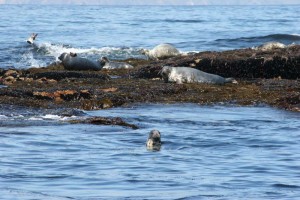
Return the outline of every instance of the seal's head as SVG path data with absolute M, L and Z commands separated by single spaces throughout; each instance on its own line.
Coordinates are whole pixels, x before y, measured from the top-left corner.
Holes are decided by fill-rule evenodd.
M 71 52 L 68 54 L 72 57 L 77 57 L 77 53 Z
M 30 37 L 27 39 L 27 43 L 32 44 L 33 44 L 33 43 L 36 38 L 38 34 L 34 33 L 32 33 Z
M 100 61 L 100 65 L 103 67 L 106 63 L 109 63 L 109 59 L 106 57 L 101 57 Z
M 58 58 L 60 61 L 64 61 L 67 57 L 70 57 L 70 54 L 66 53 L 62 53 Z
M 172 67 L 168 66 L 163 66 L 161 70 L 160 69 L 159 73 L 162 77 L 165 83 L 166 82 L 167 83 L 169 78 L 170 72 L 171 74 Z
M 160 150 L 161 146 L 161 135 L 159 131 L 157 130 L 152 130 L 149 134 L 148 139 L 146 144 L 147 148 L 147 149 L 154 150 Z

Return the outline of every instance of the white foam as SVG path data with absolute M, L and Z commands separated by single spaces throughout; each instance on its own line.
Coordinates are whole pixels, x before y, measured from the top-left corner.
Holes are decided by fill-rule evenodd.
M 125 48 L 111 47 L 104 47 L 98 48 L 94 47 L 88 48 L 78 48 L 70 47 L 60 44 L 52 44 L 48 42 L 37 44 L 38 50 L 45 50 L 47 53 L 48 54 L 56 58 L 60 56 L 63 53 L 68 52 L 66 53 L 72 52 L 80 54 L 94 55 L 98 55 L 100 56 L 104 54 L 111 54 L 120 52 L 128 54 L 130 54 L 134 51 L 136 51 L 132 48 L 128 48 L 124 49 Z
M 31 52 L 28 52 L 24 53 L 21 57 L 21 61 L 20 59 L 19 63 L 22 67 L 24 64 L 24 63 L 28 63 L 26 64 L 32 67 L 41 67 L 46 66 L 46 64 L 43 60 L 39 60 L 35 59 L 33 53 Z
M 8 119 L 8 117 L 4 115 L 0 115 L 0 120 Z
M 27 120 L 38 121 L 48 120 L 59 121 L 64 121 L 76 118 L 79 118 L 75 116 L 72 116 L 68 117 L 64 116 L 49 114 L 45 114 L 47 115 L 39 116 L 34 116 L 27 119 Z

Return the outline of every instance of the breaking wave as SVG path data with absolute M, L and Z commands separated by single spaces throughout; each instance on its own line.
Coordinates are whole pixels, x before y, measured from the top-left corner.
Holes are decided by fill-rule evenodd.
M 32 45 L 28 45 L 23 48 L 15 47 L 16 55 L 22 54 L 15 57 L 15 61 L 11 61 L 14 63 L 14 67 L 17 68 L 44 67 L 49 65 L 52 63 L 59 61 L 58 58 L 62 53 L 67 52 L 74 52 L 78 54 L 83 57 L 93 60 L 97 60 L 103 56 L 105 56 L 111 59 L 124 60 L 130 58 L 138 58 L 145 59 L 146 57 L 140 53 L 142 48 L 118 47 L 102 47 L 98 48 L 94 47 L 88 48 L 81 48 L 73 47 L 68 45 L 60 44 L 53 44 L 49 42 L 45 42 L 43 43 L 39 43 Z

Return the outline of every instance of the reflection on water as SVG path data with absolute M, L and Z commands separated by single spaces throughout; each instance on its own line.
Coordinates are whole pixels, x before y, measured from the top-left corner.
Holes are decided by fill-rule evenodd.
M 300 125 L 299 114 L 265 107 L 199 106 L 195 104 L 176 104 L 172 105 L 150 104 L 148 105 L 138 105 L 122 108 L 86 112 L 87 115 L 100 116 L 118 116 L 131 123 L 137 124 L 141 128 L 137 130 L 115 126 L 101 126 L 82 124 L 70 124 L 61 121 L 61 117 L 46 119 L 40 116 L 50 111 L 36 112 L 32 111 L 26 116 L 22 110 L 18 111 L 25 117 L 12 114 L 8 116 L 7 112 L 1 112 L 0 143 L 0 192 L 3 199 L 118 199 L 122 198 L 137 199 L 268 199 L 300 199 L 300 188 L 299 177 L 300 164 L 299 147 Z M 145 142 L 151 129 L 159 129 L 162 135 L 163 146 L 160 151 L 153 152 L 146 149 Z M 34 115 L 45 123 L 30 120 Z M 19 124 L 20 119 L 24 126 L 14 126 L 13 123 Z

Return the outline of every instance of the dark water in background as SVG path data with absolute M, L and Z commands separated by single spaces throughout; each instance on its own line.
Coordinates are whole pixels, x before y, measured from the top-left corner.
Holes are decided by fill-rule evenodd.
M 150 105 L 135 105 L 131 107 L 88 112 L 76 111 L 72 117 L 65 117 L 65 111 L 22 108 L 14 106 L 0 105 L 0 199 L 81 199 L 85 200 L 96 199 L 245 199 L 300 199 L 300 123 L 299 114 L 266 107 L 202 106 L 194 104 L 181 104 L 169 105 L 154 104 Z M 211 50 L 221 50 L 252 47 L 270 41 L 277 41 L 285 44 L 300 43 L 300 6 L 249 6 L 147 7 L 56 6 L 40 6 L 32 5 L 20 6 L 0 5 L 0 68 L 14 67 L 23 68 L 45 66 L 55 61 L 60 53 L 74 51 L 85 57 L 96 59 L 101 56 L 107 56 L 112 59 L 143 58 L 139 53 L 140 49 L 148 49 L 160 43 L 172 43 L 183 52 Z M 88 116 L 117 116 L 140 127 L 137 131 L 122 127 L 69 124 L 66 120 Z M 149 131 L 155 128 L 161 130 L 164 143 L 160 152 L 146 151 L 145 144 Z M 39 33 L 36 43 L 38 48 L 34 48 L 26 43 L 26 38 L 33 32 Z
M 10 107 L 2 107 L 0 133 L 0 199 L 140 199 L 300 199 L 300 125 L 299 114 L 265 107 L 200 106 L 195 104 L 177 104 L 173 105 L 149 104 L 107 110 L 91 111 L 84 113 L 90 116 L 121 116 L 127 121 L 138 125 L 141 129 L 135 130 L 115 126 L 73 125 L 66 123 L 67 118 L 59 116 L 48 110 L 32 110 Z M 162 132 L 163 146 L 160 152 L 146 151 L 145 144 L 149 130 L 158 128 Z
M 300 6 L 167 6 L 56 6 L 34 5 L 0 5 L 0 34 L 0 68 L 14 67 L 21 68 L 45 66 L 55 61 L 62 52 L 74 51 L 85 57 L 96 59 L 102 56 L 107 56 L 112 59 L 124 59 L 132 57 L 139 58 L 145 58 L 139 53 L 139 49 L 149 49 L 161 43 L 172 43 L 182 52 L 213 50 L 222 50 L 253 47 L 271 41 L 281 42 L 285 44 L 300 43 Z M 33 32 L 39 33 L 37 40 L 38 50 L 33 48 L 25 42 L 28 37 Z

